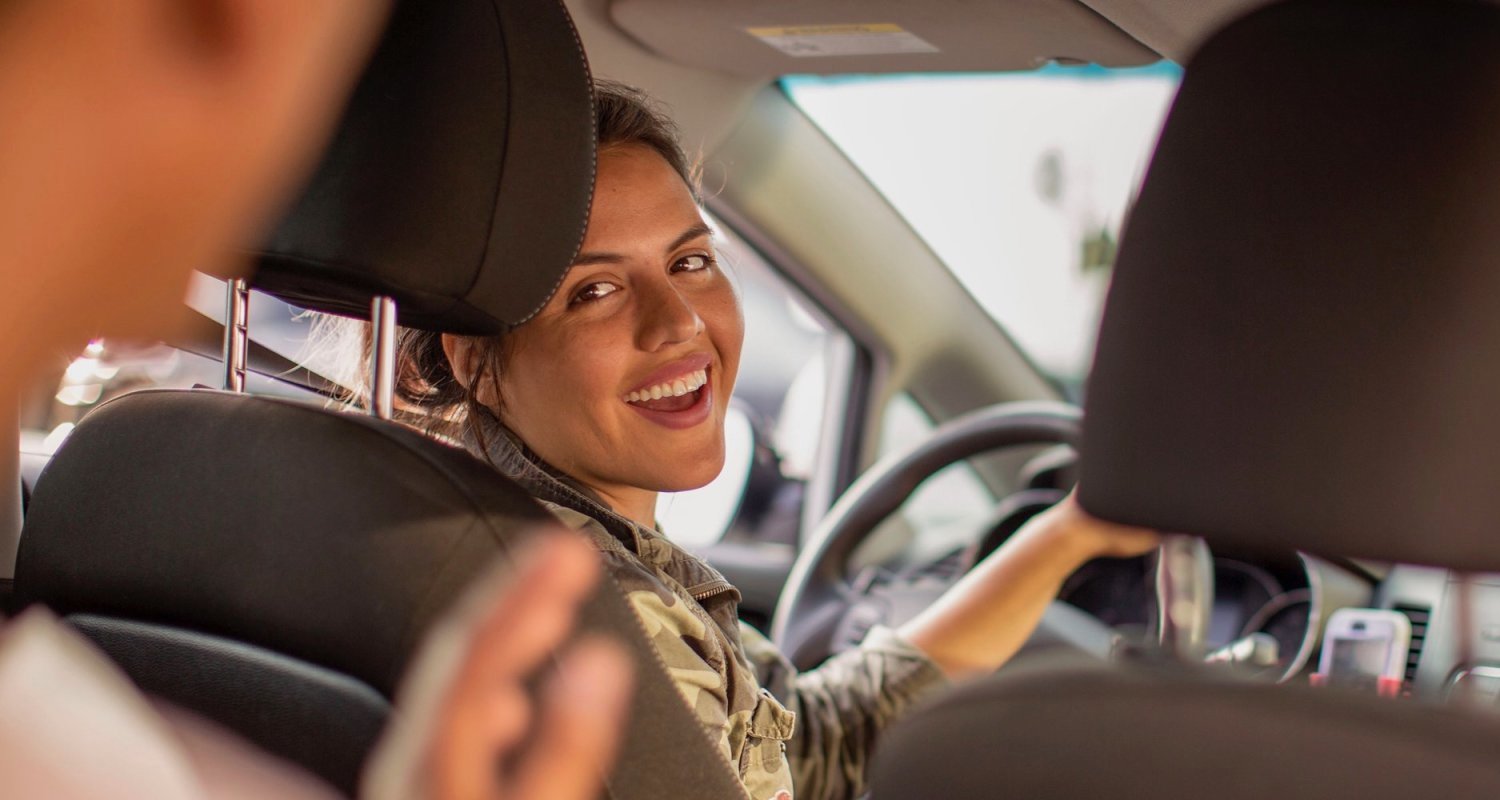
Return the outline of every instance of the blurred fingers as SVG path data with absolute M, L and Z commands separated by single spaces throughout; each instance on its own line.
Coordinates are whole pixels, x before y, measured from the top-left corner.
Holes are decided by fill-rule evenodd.
M 520 554 L 507 586 L 484 606 L 442 707 L 429 753 L 432 796 L 444 800 L 476 800 L 499 797 L 499 765 L 531 730 L 534 716 L 525 683 L 563 643 L 573 629 L 578 608 L 599 577 L 598 556 L 590 544 L 570 532 L 543 535 Z
M 532 743 L 504 796 L 512 800 L 585 800 L 596 797 L 618 747 L 633 680 L 630 661 L 624 649 L 613 642 L 592 637 L 579 643 L 564 659 L 557 673 L 545 688 Z

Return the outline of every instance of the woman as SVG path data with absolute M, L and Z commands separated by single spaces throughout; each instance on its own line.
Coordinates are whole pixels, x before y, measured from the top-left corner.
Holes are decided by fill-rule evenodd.
M 733 389 L 745 330 L 735 291 L 719 264 L 696 197 L 693 176 L 671 125 L 638 91 L 603 82 L 597 87 L 600 154 L 591 216 L 579 255 L 548 303 L 531 319 L 501 337 L 482 338 L 403 331 L 400 339 L 399 398 L 430 430 L 461 440 L 593 540 L 603 554 L 606 568 L 621 583 L 690 705 L 712 732 L 753 798 L 842 798 L 863 793 L 865 767 L 878 733 L 919 698 L 948 680 L 992 672 L 1018 650 L 1069 573 L 1093 556 L 1138 554 L 1155 545 L 1154 535 L 1094 521 L 1069 501 L 1040 516 L 919 618 L 897 631 L 876 629 L 857 650 L 838 655 L 817 670 L 798 675 L 759 634 L 737 623 L 738 592 L 715 570 L 662 537 L 653 524 L 657 493 L 694 489 L 714 479 L 724 463 L 724 416 Z

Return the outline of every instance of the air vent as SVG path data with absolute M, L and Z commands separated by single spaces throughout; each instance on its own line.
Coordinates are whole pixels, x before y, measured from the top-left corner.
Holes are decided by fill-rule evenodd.
M 1431 614 L 1430 606 L 1395 605 L 1392 609 L 1406 615 L 1410 621 L 1411 637 L 1405 672 L 1405 679 L 1408 689 L 1412 684 L 1415 678 L 1420 657 L 1426 637 Z

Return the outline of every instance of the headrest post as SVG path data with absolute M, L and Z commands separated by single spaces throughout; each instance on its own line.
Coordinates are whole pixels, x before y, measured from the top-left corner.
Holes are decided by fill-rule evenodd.
M 377 296 L 371 302 L 372 347 L 371 354 L 370 395 L 368 404 L 369 414 L 380 419 L 390 419 L 392 415 L 394 388 L 395 358 L 396 304 L 393 298 L 385 296 Z
M 1201 610 L 1212 602 L 1214 590 L 1212 583 L 1212 560 L 1205 543 L 1199 538 L 1176 534 L 1163 537 L 1158 557 L 1156 578 L 1159 602 L 1159 640 L 1163 650 L 1185 662 L 1202 661 L 1205 650 L 1207 614 Z
M 1458 633 L 1455 649 L 1455 662 L 1459 670 L 1470 670 L 1478 665 L 1475 655 L 1475 644 L 1474 639 L 1477 634 L 1474 611 L 1474 582 L 1472 573 L 1465 571 L 1456 571 L 1451 579 L 1453 590 L 1450 596 L 1456 601 L 1453 611 L 1454 628 Z M 1459 680 L 1452 685 L 1455 695 L 1449 698 L 1471 705 L 1476 701 L 1475 680 Z
M 241 278 L 226 280 L 226 309 L 224 317 L 224 331 L 223 362 L 225 371 L 224 388 L 232 392 L 241 393 L 245 391 L 247 355 L 248 351 L 248 317 L 249 291 L 247 281 Z

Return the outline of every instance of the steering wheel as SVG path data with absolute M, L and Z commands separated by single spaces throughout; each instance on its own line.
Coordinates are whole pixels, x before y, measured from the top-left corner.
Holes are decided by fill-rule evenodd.
M 883 459 L 854 482 L 816 528 L 795 561 L 773 617 L 772 637 L 792 663 L 804 668 L 818 664 L 832 652 L 836 630 L 863 593 L 846 579 L 846 566 L 853 552 L 932 475 L 953 463 L 994 450 L 1027 445 L 1065 444 L 1077 448 L 1081 435 L 1081 412 L 1074 406 L 1058 403 L 1011 403 L 987 407 L 947 422 L 916 447 Z M 1211 597 L 1212 565 L 1200 541 L 1196 558 L 1174 557 L 1171 562 L 1181 567 L 1175 580 L 1157 580 L 1158 608 L 1178 610 L 1179 614 L 1164 627 L 1203 636 L 1212 602 L 1202 602 L 1205 585 Z M 1055 601 L 1040 624 L 1041 632 L 1097 656 L 1107 659 L 1118 636 L 1103 622 L 1070 605 Z M 1164 553 L 1182 551 L 1186 545 L 1173 537 Z M 1194 602 L 1184 603 L 1186 593 Z

